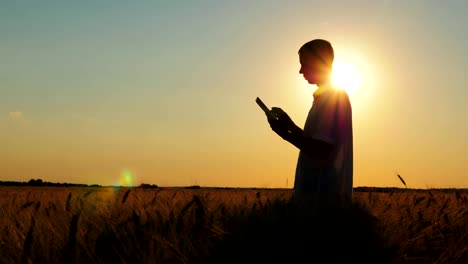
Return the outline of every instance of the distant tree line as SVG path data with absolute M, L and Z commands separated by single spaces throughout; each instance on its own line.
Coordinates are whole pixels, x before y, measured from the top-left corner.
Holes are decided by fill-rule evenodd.
M 104 186 L 96 184 L 86 185 L 88 184 L 66 183 L 59 183 L 43 181 L 42 179 L 30 179 L 30 180 L 26 182 L 12 181 L 0 181 L 0 186 L 49 186 L 70 187 L 110 187 L 108 186 Z M 144 188 L 159 188 L 159 186 L 155 184 L 151 184 L 143 183 L 137 187 Z M 117 187 L 119 186 L 114 186 Z
M 408 191 L 415 192 L 424 192 L 435 191 L 450 192 L 463 191 L 461 192 L 468 191 L 468 189 L 458 188 L 436 188 L 418 189 L 408 188 L 388 187 L 369 187 L 365 186 L 363 187 L 354 187 L 353 190 L 355 192 L 404 192 Z
M 420 189 L 403 188 L 393 187 L 370 187 L 365 186 L 361 187 L 353 187 L 354 192 L 403 192 L 407 191 L 426 192 L 434 190 L 445 192 L 468 192 L 468 189 L 464 188 L 442 188 Z M 44 181 L 41 179 L 31 179 L 27 182 L 9 181 L 0 181 L 0 186 L 47 186 L 70 187 L 111 187 L 109 186 L 103 186 L 96 184 L 86 185 L 88 184 L 66 183 L 57 183 Z M 258 188 L 254 187 L 250 188 L 223 187 L 202 187 L 198 185 L 192 185 L 181 188 L 188 189 L 223 189 L 227 190 L 238 189 L 262 190 L 273 189 L 285 189 L 283 188 Z M 134 187 L 145 188 L 160 188 L 158 185 L 154 184 L 141 183 L 140 185 Z M 113 187 L 119 187 L 118 185 Z
M 57 183 L 44 181 L 41 179 L 31 179 L 27 182 L 9 181 L 0 181 L 0 186 L 51 186 L 72 187 L 100 187 L 102 186 L 96 184 L 90 185 L 85 184 L 67 183 Z
M 154 184 L 149 184 L 143 183 L 138 187 L 145 188 L 159 188 L 158 185 Z

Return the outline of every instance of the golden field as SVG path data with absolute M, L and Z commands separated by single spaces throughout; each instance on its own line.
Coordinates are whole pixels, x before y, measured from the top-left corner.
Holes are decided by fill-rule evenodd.
M 343 260 L 363 263 L 391 263 L 468 263 L 468 192 L 461 190 L 418 190 L 398 189 L 390 191 L 355 191 L 353 203 L 320 203 L 316 201 L 297 203 L 291 200 L 291 190 L 285 189 L 143 188 L 85 187 L 9 187 L 0 187 L 0 263 L 238 263 L 293 263 L 297 260 L 302 260 L 306 263 L 339 263 Z

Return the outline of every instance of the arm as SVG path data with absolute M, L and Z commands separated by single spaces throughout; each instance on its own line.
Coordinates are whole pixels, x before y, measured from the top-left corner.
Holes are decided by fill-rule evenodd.
M 319 161 L 328 162 L 330 155 L 333 150 L 334 146 L 324 141 L 304 136 L 303 130 L 296 125 L 294 123 L 284 112 L 278 119 L 268 119 L 268 120 L 273 131 L 274 131 L 281 137 L 302 151 L 310 157 Z
M 332 154 L 335 150 L 335 144 L 329 143 L 330 142 L 336 143 L 341 142 L 344 133 L 351 128 L 351 107 L 348 95 L 343 92 L 338 94 L 329 101 L 331 102 L 327 107 L 327 117 L 323 120 L 319 134 L 313 135 L 318 139 L 308 136 L 304 136 L 304 133 L 302 129 L 295 125 L 288 115 L 280 108 L 272 108 L 272 112 L 278 117 L 269 121 L 272 129 L 285 140 L 289 142 L 302 151 L 311 158 L 325 165 L 330 164 Z M 332 141 L 319 140 L 318 138 L 323 139 L 329 138 Z
M 300 132 L 297 130 L 294 132 L 289 132 L 283 139 L 289 142 L 296 147 L 305 153 L 305 154 L 314 159 L 325 162 L 329 159 L 334 147 L 334 145 L 321 140 L 316 139 L 307 137 L 304 137 L 302 129 L 299 128 Z

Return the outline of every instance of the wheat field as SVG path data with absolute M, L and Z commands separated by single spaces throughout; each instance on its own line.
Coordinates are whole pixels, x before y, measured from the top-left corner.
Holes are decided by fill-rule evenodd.
M 338 263 L 343 260 L 361 263 L 468 263 L 468 195 L 467 191 L 409 190 L 404 189 L 391 192 L 355 191 L 353 203 L 341 207 L 334 204 L 321 204 L 316 201 L 305 204 L 293 203 L 290 189 L 221 189 L 79 187 L 0 187 L 0 263 L 239 263 L 291 263 L 306 259 L 305 263 Z

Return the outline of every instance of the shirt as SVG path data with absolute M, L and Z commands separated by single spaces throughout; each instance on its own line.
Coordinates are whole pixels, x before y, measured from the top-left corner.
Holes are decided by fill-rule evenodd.
M 326 166 L 308 156 L 302 151 L 300 151 L 296 168 L 294 190 L 298 194 L 312 193 L 331 194 L 337 193 L 352 199 L 353 175 L 353 144 L 352 121 L 352 111 L 350 101 L 348 96 L 344 90 L 340 90 L 325 86 L 317 89 L 314 93 L 314 98 L 312 106 L 309 112 L 304 126 L 303 133 L 304 137 L 308 137 L 324 141 L 334 145 L 330 164 Z

